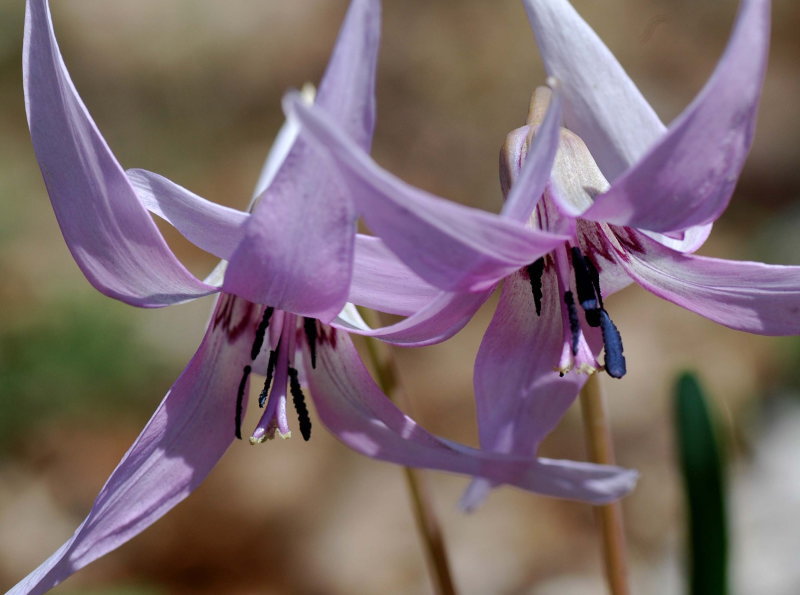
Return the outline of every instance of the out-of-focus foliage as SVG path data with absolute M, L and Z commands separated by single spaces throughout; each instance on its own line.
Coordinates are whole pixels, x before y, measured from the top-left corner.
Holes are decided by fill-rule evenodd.
M 87 418 L 96 420 L 105 417 L 124 417 L 148 404 L 155 406 L 159 396 L 151 392 L 160 377 L 167 385 L 168 367 L 161 363 L 157 353 L 145 347 L 134 332 L 109 309 L 86 306 L 79 302 L 49 304 L 41 310 L 47 314 L 36 319 L 7 324 L 0 336 L 0 449 L 32 436 L 35 430 L 55 421 L 60 424 L 80 423 Z
M 728 549 L 727 492 L 725 476 L 725 457 L 714 415 L 697 377 L 691 373 L 684 373 L 677 380 L 675 391 L 675 426 L 679 465 L 683 481 L 687 507 L 688 535 L 687 544 L 688 582 L 691 595 L 726 595 L 728 591 Z

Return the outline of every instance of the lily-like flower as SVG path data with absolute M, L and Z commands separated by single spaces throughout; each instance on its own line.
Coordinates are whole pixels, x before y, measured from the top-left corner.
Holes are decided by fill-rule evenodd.
M 526 222 L 532 227 L 568 237 L 555 250 L 507 274 L 497 310 L 477 355 L 474 381 L 482 447 L 500 452 L 531 454 L 573 401 L 587 376 L 578 373 L 602 369 L 596 358 L 605 347 L 604 368 L 611 376 L 622 376 L 626 369 L 621 337 L 604 304 L 604 298 L 633 281 L 665 299 L 731 328 L 766 335 L 800 334 L 800 267 L 730 261 L 693 255 L 727 205 L 751 144 L 769 46 L 770 0 L 743 0 L 728 44 L 712 76 L 696 98 L 667 129 L 604 44 L 566 0 L 524 0 L 555 93 L 539 92 L 534 98 L 528 125 L 511 133 L 503 149 L 501 179 L 506 201 L 498 218 Z M 303 126 L 302 134 L 339 166 L 342 178 L 354 193 L 379 197 L 397 207 L 395 217 L 404 217 L 403 206 L 428 197 L 383 170 L 349 140 L 320 111 L 290 98 L 288 108 Z M 464 318 L 450 315 L 455 294 L 444 292 L 435 300 L 442 308 L 419 313 L 392 327 L 370 330 L 359 320 L 350 321 L 361 332 L 404 344 L 421 343 L 448 335 L 447 323 Z M 424 279 L 437 285 L 393 237 L 385 237 L 386 244 Z M 478 482 L 466 493 L 465 505 L 474 505 L 486 494 L 487 482 Z M 457 229 L 462 223 L 452 215 L 447 224 Z
M 437 293 L 393 256 L 379 239 L 355 235 L 356 206 L 326 160 L 289 126 L 283 130 L 262 174 L 252 214 L 213 204 L 159 176 L 138 170 L 125 173 L 102 137 L 72 83 L 57 46 L 47 0 L 27 0 L 24 57 L 26 104 L 34 147 L 65 240 L 88 280 L 106 295 L 140 307 L 160 307 L 220 292 L 205 335 L 194 356 L 102 489 L 86 519 L 63 546 L 9 592 L 15 594 L 45 592 L 81 568 L 141 532 L 195 490 L 241 431 L 252 375 L 267 377 L 258 403 L 266 409 L 249 438 L 253 444 L 290 431 L 286 409 L 289 395 L 296 405 L 301 435 L 307 438 L 312 428 L 301 386 L 307 385 L 321 420 L 332 433 L 355 450 L 376 459 L 476 476 L 541 493 L 598 502 L 614 500 L 630 490 L 637 474 L 620 468 L 481 451 L 432 436 L 394 406 L 374 383 L 345 332 L 325 324 L 347 300 L 404 316 L 421 310 Z M 380 15 L 380 0 L 353 0 L 315 103 L 361 151 L 369 148 L 374 120 L 374 74 Z M 479 286 L 509 263 L 497 255 L 469 260 L 482 249 L 474 237 L 436 223 L 420 243 L 441 242 L 473 264 L 465 277 L 457 267 L 430 266 L 429 272 L 443 283 L 461 287 L 465 279 Z M 513 222 L 496 223 L 490 215 L 447 205 L 443 208 L 473 222 L 476 233 L 496 237 L 499 254 L 516 249 L 530 257 L 545 252 L 556 237 Z M 193 242 L 228 262 L 205 281 L 198 280 L 179 263 L 152 222 L 148 209 L 173 224 Z M 433 209 L 428 202 L 418 208 L 423 213 Z

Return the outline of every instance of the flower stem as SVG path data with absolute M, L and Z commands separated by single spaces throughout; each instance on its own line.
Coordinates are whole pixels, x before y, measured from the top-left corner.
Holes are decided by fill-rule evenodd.
M 425 553 L 434 586 L 438 595 L 457 595 L 452 576 L 446 546 L 440 524 L 433 508 L 425 479 L 419 470 L 404 466 L 403 470 L 411 502 L 412 511 Z M 409 401 L 401 387 L 398 377 L 396 363 L 388 346 L 372 338 L 366 338 L 369 359 L 373 365 L 379 385 L 386 395 L 410 414 Z
M 629 595 L 626 547 L 621 504 L 616 502 L 611 504 L 594 507 L 595 517 L 601 533 L 601 544 L 606 577 L 610 594 L 615 595 Z M 600 464 L 614 464 L 614 454 L 609 419 L 603 393 L 598 374 L 592 374 L 581 392 L 581 405 L 587 449 L 591 461 Z

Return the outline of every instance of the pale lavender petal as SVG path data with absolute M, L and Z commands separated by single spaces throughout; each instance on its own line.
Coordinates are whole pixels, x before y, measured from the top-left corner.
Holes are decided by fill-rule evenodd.
M 228 259 L 244 236 L 243 227 L 250 214 L 206 200 L 162 176 L 145 170 L 131 169 L 126 172 L 141 203 L 151 212 L 162 218 L 176 228 L 181 234 L 198 247 L 222 259 Z
M 578 134 L 586 143 L 607 179 L 612 180 L 637 161 L 654 142 L 663 134 L 664 126 L 616 59 L 595 33 L 566 0 L 523 0 L 541 52 L 547 73 L 558 81 L 564 102 L 564 119 L 566 127 Z
M 399 410 L 378 388 L 363 365 L 347 334 L 327 327 L 321 334 L 316 370 L 307 365 L 311 393 L 321 420 L 335 436 L 351 448 L 370 457 L 409 466 L 429 468 L 483 477 L 498 483 L 507 483 L 531 491 L 548 495 L 599 503 L 612 501 L 626 494 L 635 484 L 636 472 L 615 467 L 555 462 L 499 454 L 474 449 L 442 439 L 429 433 Z
M 383 327 L 371 328 L 361 321 L 346 320 L 340 317 L 332 323 L 336 327 L 358 334 L 378 338 L 385 342 L 407 347 L 423 346 L 439 343 L 451 337 L 461 330 L 493 292 L 494 288 L 478 292 L 439 292 L 426 306 L 400 321 Z
M 28 0 L 26 13 L 23 61 L 23 78 L 28 118 L 34 148 L 53 207 L 66 242 L 75 260 L 89 281 L 104 294 L 130 304 L 143 307 L 160 307 L 214 293 L 217 289 L 198 280 L 185 269 L 169 249 L 150 216 L 139 202 L 121 167 L 105 142 L 73 85 L 58 49 L 47 0 Z
M 562 327 L 561 295 L 554 270 L 545 270 L 542 280 L 541 314 L 537 315 L 529 277 L 521 272 L 505 279 L 499 305 L 481 343 L 476 360 L 474 375 L 475 396 L 481 447 L 493 451 L 534 457 L 541 441 L 555 426 L 576 398 L 588 376 L 574 371 L 561 375 L 557 372 L 564 343 L 564 331 Z M 469 511 L 477 508 L 497 484 L 477 477 L 468 487 L 461 499 L 461 506 Z
M 562 110 L 560 93 L 557 86 L 551 96 L 550 101 L 544 120 L 538 128 L 525 157 L 519 175 L 512 185 L 502 209 L 501 214 L 511 219 L 525 223 L 529 219 L 547 184 L 559 144 Z
M 353 303 L 383 312 L 401 315 L 409 315 L 428 306 L 441 291 L 426 283 L 403 264 L 384 244 L 379 238 L 357 234 L 355 245 L 355 259 L 352 283 L 348 300 Z
M 615 181 L 608 192 L 598 197 L 592 207 L 584 214 L 585 218 L 659 232 L 677 231 L 714 221 L 726 208 L 751 145 L 769 48 L 770 0 L 743 0 L 733 33 L 723 56 L 705 87 L 686 110 L 670 126 L 669 130 L 636 165 Z
M 615 254 L 618 261 L 635 281 L 656 295 L 719 323 L 734 329 L 764 335 L 800 335 L 800 267 L 769 265 L 756 262 L 733 261 L 683 254 L 669 249 L 637 233 L 636 239 L 637 247 L 630 251 L 618 249 Z
M 303 139 L 298 139 L 269 186 L 259 199 L 252 216 L 245 226 L 245 237 L 232 256 L 225 277 L 224 288 L 251 301 L 268 304 L 299 314 L 330 320 L 339 312 L 346 301 L 351 281 L 356 217 L 353 203 L 322 156 L 313 151 Z M 374 125 L 374 81 L 380 30 L 380 2 L 376 0 L 353 0 L 317 96 L 316 105 L 338 123 L 358 146 L 369 149 Z
M 243 365 L 250 361 L 249 352 L 257 322 L 255 307 L 230 296 L 221 296 L 209 328 L 197 352 L 100 492 L 89 514 L 70 540 L 8 593 L 15 595 L 44 593 L 86 565 L 116 548 L 146 529 L 192 492 L 203 480 L 226 450 L 234 437 L 237 390 L 242 379 Z
M 252 202 L 247 210 L 252 210 L 256 200 L 271 184 L 295 143 L 299 134 L 299 127 L 297 123 L 287 119 L 277 134 L 265 160 L 253 193 Z M 301 97 L 309 103 L 313 103 L 316 91 L 312 85 L 306 84 L 301 91 Z
M 562 376 L 556 371 L 564 342 L 564 332 L 562 328 L 562 297 L 557 285 L 555 271 L 550 268 L 545 271 L 542 280 L 541 314 L 537 315 L 530 281 L 526 273 L 516 273 L 505 280 L 499 304 L 481 343 L 476 360 L 474 378 L 475 395 L 481 446 L 489 450 L 533 456 L 540 442 L 556 425 L 575 399 L 588 376 L 573 371 Z
M 692 227 L 678 234 L 677 237 L 672 237 L 655 232 L 645 230 L 640 231 L 663 245 L 675 250 L 686 253 L 692 253 L 699 249 L 705 242 L 709 236 L 713 227 L 713 223 L 706 224 Z
M 491 286 L 506 275 L 531 262 L 565 241 L 569 237 L 530 229 L 516 221 L 450 202 L 408 185 L 375 164 L 366 153 L 351 141 L 321 110 L 303 105 L 294 94 L 288 94 L 284 102 L 286 113 L 297 116 L 303 126 L 301 137 L 313 138 L 315 148 L 326 154 L 340 169 L 342 179 L 350 191 L 365 222 L 407 266 L 429 283 L 447 291 L 479 291 Z

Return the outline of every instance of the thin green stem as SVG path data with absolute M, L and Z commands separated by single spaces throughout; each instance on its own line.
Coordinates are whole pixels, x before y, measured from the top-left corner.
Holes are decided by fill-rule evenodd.
M 600 530 L 603 557 L 606 577 L 610 594 L 615 595 L 629 595 L 627 554 L 621 505 L 616 502 L 611 504 L 594 507 L 596 521 Z M 614 455 L 610 424 L 604 397 L 598 374 L 592 374 L 581 392 L 581 405 L 587 449 L 591 461 L 600 464 L 614 464 Z
M 404 466 L 404 475 L 409 493 L 412 511 L 423 547 L 437 594 L 442 595 L 456 595 L 457 592 L 452 578 L 446 546 L 440 524 L 433 508 L 425 479 L 420 471 Z M 388 346 L 372 338 L 367 338 L 367 354 L 374 368 L 378 384 L 386 395 L 410 414 L 410 403 L 400 385 L 396 363 Z

